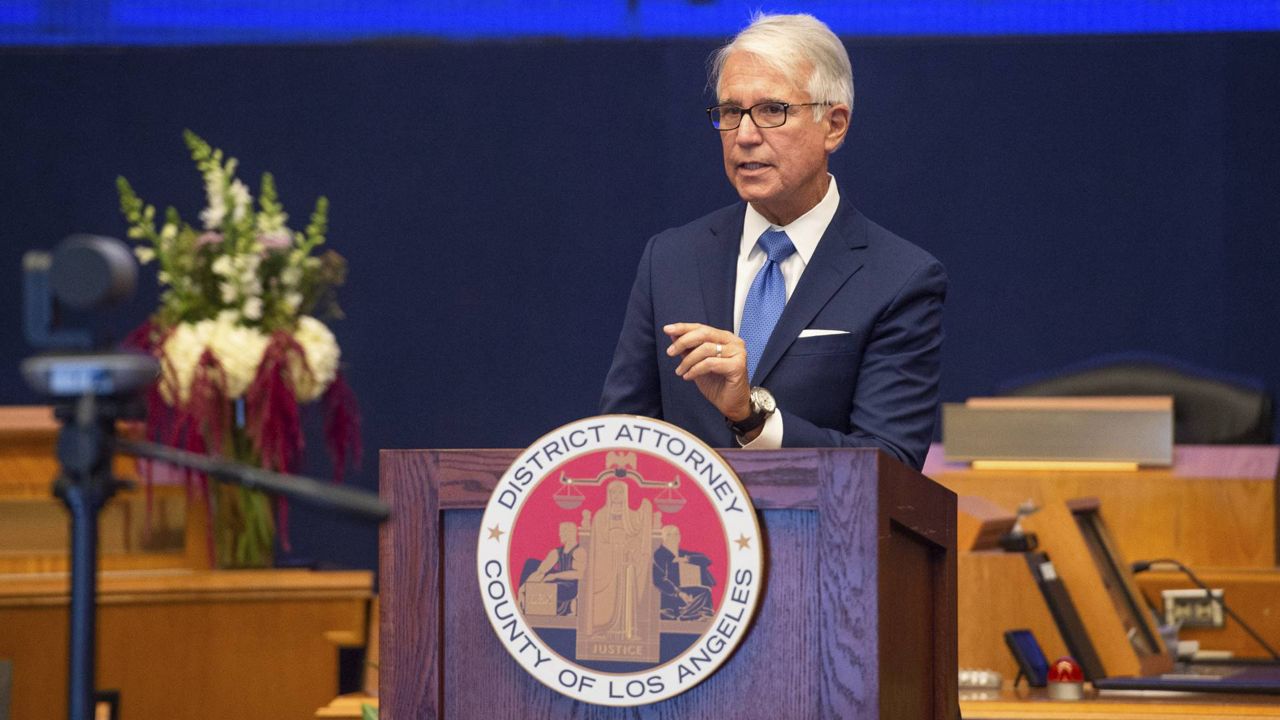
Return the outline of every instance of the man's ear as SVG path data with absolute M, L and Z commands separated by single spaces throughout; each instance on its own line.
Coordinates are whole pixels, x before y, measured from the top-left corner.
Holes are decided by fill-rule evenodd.
M 842 103 L 837 103 L 826 112 L 827 124 L 827 130 L 824 142 L 827 153 L 832 153 L 842 145 L 849 129 L 851 113 L 849 106 Z

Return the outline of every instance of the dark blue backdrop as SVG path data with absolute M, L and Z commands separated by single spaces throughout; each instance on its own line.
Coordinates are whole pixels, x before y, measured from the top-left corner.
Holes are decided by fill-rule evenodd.
M 730 36 L 742 27 L 752 11 L 813 13 L 840 35 L 961 36 L 1189 32 L 1272 31 L 1280 28 L 1280 7 L 1272 0 L 1117 0 L 1051 3 L 1038 0 L 771 0 L 638 0 L 568 4 L 560 0 L 279 0 L 247 4 L 241 0 L 6 0 L 0 4 L 0 45 L 142 44 L 147 45 L 346 41 L 379 37 L 427 37 L 461 39 L 529 39 L 534 37 L 640 39 Z
M 355 484 L 376 486 L 377 448 L 523 446 L 550 427 L 593 412 L 637 260 L 647 236 L 734 200 L 719 167 L 718 139 L 705 122 L 702 68 L 711 42 L 601 42 L 317 47 L 0 51 L 0 144 L 0 227 L 8 320 L 0 347 L 0 403 L 33 402 L 18 380 L 16 364 L 27 352 L 19 330 L 19 258 L 25 249 L 50 246 L 73 230 L 122 235 L 112 180 L 124 173 L 146 200 L 176 205 L 192 220 L 203 203 L 200 182 L 185 156 L 179 132 L 189 126 L 240 159 L 248 178 L 273 169 L 287 207 L 300 224 L 318 193 L 333 201 L 331 244 L 351 261 L 350 283 L 341 296 L 350 319 L 334 324 L 365 412 L 368 452 Z M 850 40 L 858 95 L 851 138 L 833 160 L 842 188 L 868 216 L 932 251 L 947 265 L 953 284 L 946 311 L 944 397 L 949 401 L 987 392 L 1002 379 L 1109 351 L 1150 350 L 1280 384 L 1276 280 L 1280 275 L 1280 133 L 1280 35 L 971 40 Z M 298 554 L 366 566 L 375 564 L 375 533 L 365 527 L 298 512 L 294 534 Z M 155 301 L 150 293 L 114 318 L 119 326 L 139 322 Z M 326 473 L 322 453 L 311 453 L 310 471 Z

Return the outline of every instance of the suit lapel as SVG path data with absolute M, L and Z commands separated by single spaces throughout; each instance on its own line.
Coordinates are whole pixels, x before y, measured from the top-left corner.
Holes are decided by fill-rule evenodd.
M 814 252 L 792 296 L 788 301 L 767 343 L 752 379 L 752 384 L 760 385 L 794 341 L 832 297 L 863 264 L 858 251 L 867 245 L 866 219 L 847 200 L 842 200 L 840 206 Z
M 727 213 L 723 221 L 711 227 L 710 233 L 703 237 L 697 252 L 700 283 L 706 315 L 706 323 L 712 327 L 732 330 L 735 285 L 736 281 L 737 260 L 745 211 L 745 204 L 740 204 L 735 212 Z

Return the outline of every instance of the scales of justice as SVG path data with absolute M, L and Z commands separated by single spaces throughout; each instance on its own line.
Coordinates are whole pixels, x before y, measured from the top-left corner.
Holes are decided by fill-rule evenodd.
M 601 507 L 583 510 L 580 523 L 560 522 L 560 544 L 531 573 L 526 569 L 519 595 L 527 622 L 535 629 L 576 629 L 575 660 L 657 664 L 660 660 L 660 636 L 665 632 L 700 634 L 710 622 L 710 585 L 715 583 L 705 565 L 689 563 L 678 550 L 679 528 L 662 517 L 680 512 L 688 502 L 679 490 L 681 480 L 678 474 L 669 481 L 649 481 L 638 472 L 635 452 L 607 451 L 604 470 L 593 478 L 573 478 L 562 472 L 553 500 L 562 510 L 576 510 L 587 500 L 578 488 L 605 486 L 607 498 Z M 655 578 L 655 553 L 661 558 L 679 557 L 675 595 L 666 602 Z M 635 507 L 630 497 L 632 485 L 641 488 L 663 488 L 655 498 L 641 500 Z M 671 602 L 680 603 L 691 597 L 706 611 L 693 613 L 671 613 Z

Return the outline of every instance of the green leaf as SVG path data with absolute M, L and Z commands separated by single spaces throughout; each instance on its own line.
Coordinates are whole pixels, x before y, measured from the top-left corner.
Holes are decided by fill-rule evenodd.
M 305 231 L 307 241 L 305 249 L 308 252 L 313 248 L 324 243 L 327 230 L 328 201 L 326 196 L 320 196 L 317 200 L 315 209 L 312 214 L 308 225 Z
M 379 716 L 378 708 L 368 704 L 362 704 L 361 706 L 362 720 L 378 720 Z
M 201 167 L 211 159 L 213 153 L 208 143 L 192 131 L 188 129 L 184 129 L 183 134 L 184 140 L 192 155 L 193 160 Z
M 122 214 L 129 225 L 128 236 L 133 239 L 148 240 L 154 245 L 157 239 L 154 220 L 154 207 L 145 204 L 136 194 L 129 183 L 123 176 L 118 176 L 117 181 L 117 188 L 120 199 L 120 205 Z
M 259 200 L 260 207 L 263 213 L 272 216 L 277 216 L 283 213 L 283 208 L 278 199 L 277 189 L 271 172 L 264 172 L 261 179 L 260 195 Z
M 127 180 L 122 176 L 118 176 L 116 181 L 118 193 L 120 200 L 121 211 L 127 221 L 133 222 L 135 217 L 139 216 L 142 201 L 138 197 Z

